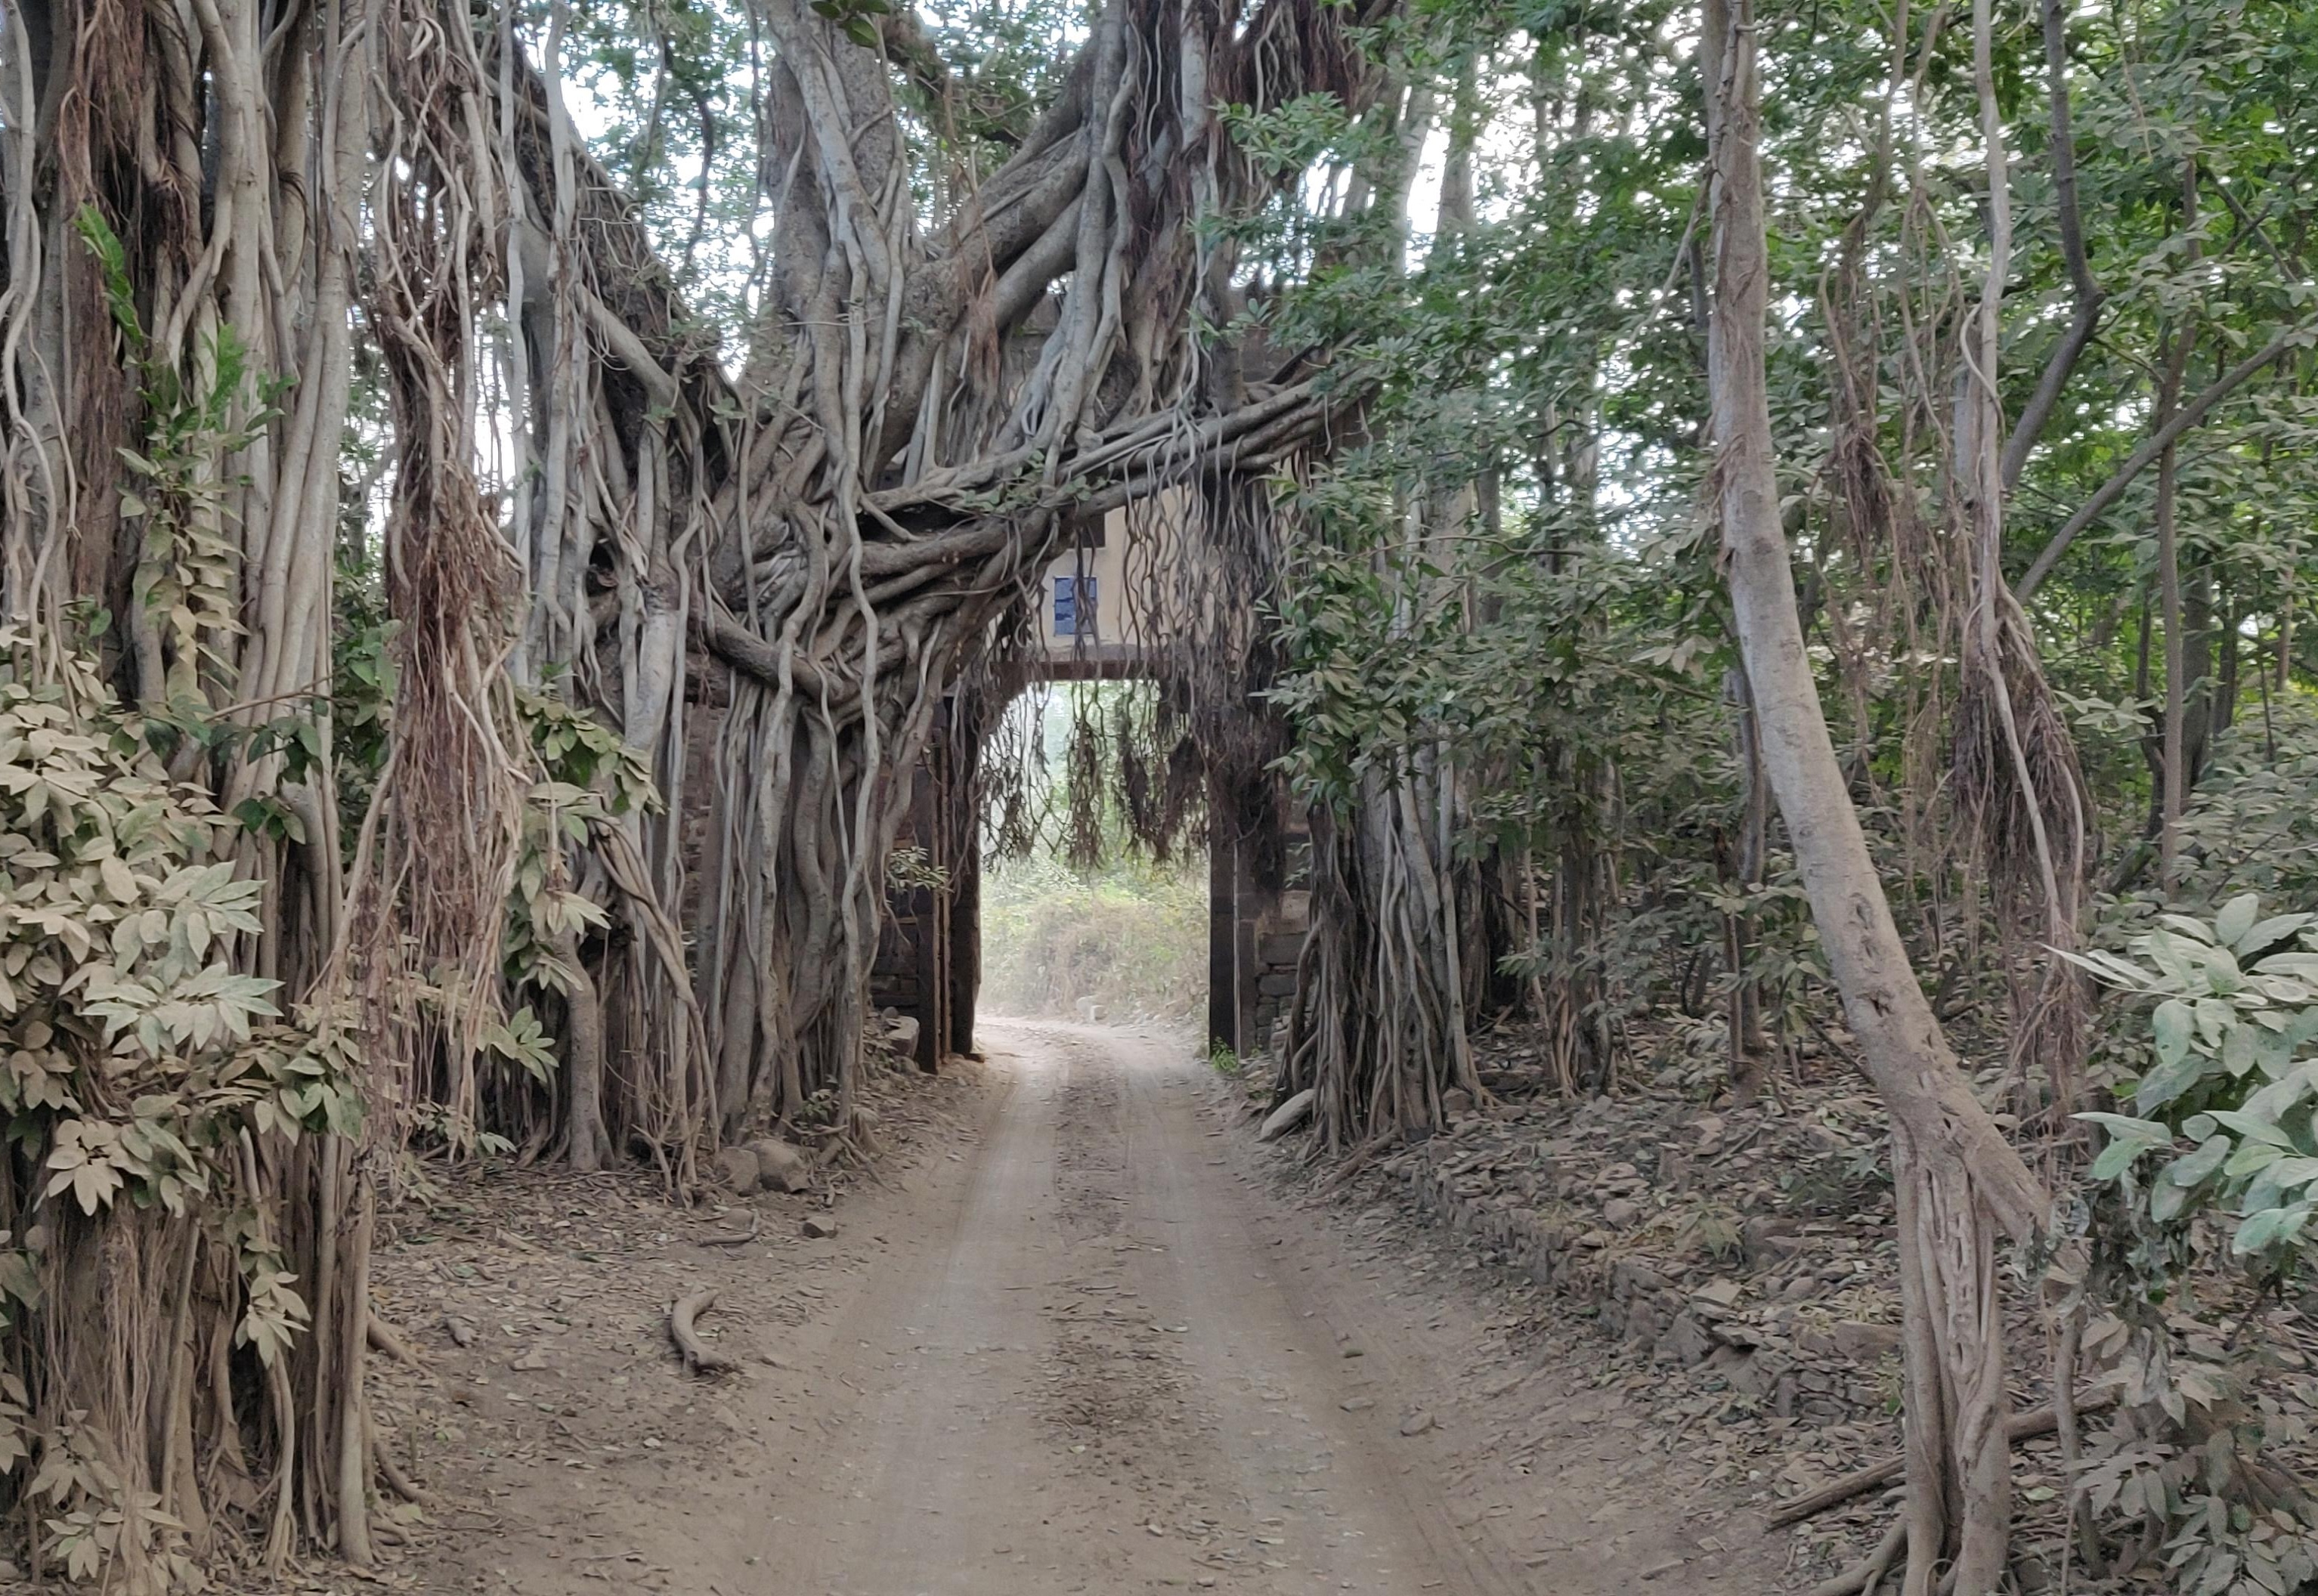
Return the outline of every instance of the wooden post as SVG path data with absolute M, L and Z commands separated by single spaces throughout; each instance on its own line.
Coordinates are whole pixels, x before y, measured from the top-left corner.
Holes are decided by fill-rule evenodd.
M 1209 845 L 1209 982 L 1208 1031 L 1211 1049 L 1240 1050 L 1240 1009 L 1238 995 L 1237 844 L 1225 823 L 1214 825 Z
M 1255 1016 L 1259 995 L 1258 927 L 1266 899 L 1255 869 L 1261 839 L 1244 837 L 1234 848 L 1235 881 L 1233 909 L 1233 1000 L 1235 1006 L 1235 1050 L 1243 1059 L 1263 1046 L 1265 1039 L 1258 1033 Z
M 947 1045 L 951 1053 L 968 1055 L 975 1052 L 975 1034 L 980 973 L 980 860 L 978 816 L 968 814 L 961 821 L 962 835 L 957 839 L 956 860 L 952 866 L 949 918 L 949 1032 Z
M 937 1072 L 948 1039 L 948 894 L 923 885 L 912 891 L 920 1027 L 915 1057 L 921 1071 Z M 945 868 L 949 862 L 947 820 L 949 802 L 948 713 L 944 705 L 928 747 L 911 818 L 912 829 L 931 867 Z

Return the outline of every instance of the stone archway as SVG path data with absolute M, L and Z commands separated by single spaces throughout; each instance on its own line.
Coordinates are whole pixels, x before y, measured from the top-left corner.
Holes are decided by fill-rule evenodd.
M 980 822 L 968 796 L 981 753 L 958 736 L 954 704 L 946 704 L 912 781 L 912 802 L 895 846 L 921 847 L 944 884 L 902 883 L 888 892 L 889 916 L 872 970 L 871 1008 L 902 1017 L 905 1040 L 920 1068 L 931 1072 L 947 1055 L 971 1054 L 981 973 Z M 1268 1047 L 1293 998 L 1296 965 L 1308 922 L 1308 835 L 1279 802 L 1228 804 L 1209 838 L 1208 1044 L 1243 1056 Z M 1041 648 L 999 685 L 1007 700 L 1043 684 L 1149 679 L 1155 629 L 1141 613 L 1140 585 L 1128 579 L 1125 512 L 1117 510 L 1087 525 L 1050 562 L 1041 579 L 1038 601 Z

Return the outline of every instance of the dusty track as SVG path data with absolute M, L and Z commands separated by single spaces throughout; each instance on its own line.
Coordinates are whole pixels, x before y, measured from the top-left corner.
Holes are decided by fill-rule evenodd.
M 1212 1588 L 1263 1596 L 1337 1591 L 1487 1596 L 1767 1589 L 1762 1567 L 1683 1565 L 1682 1523 L 1655 1496 L 1643 1512 L 1609 1514 L 1603 1463 L 1578 1463 L 1566 1478 L 1511 1477 L 1494 1464 L 1482 1430 L 1506 1404 L 1477 1402 L 1469 1352 L 1486 1341 L 1483 1302 L 1453 1284 L 1398 1277 L 1320 1214 L 1281 1200 L 1256 1178 L 1252 1134 L 1225 1130 L 1208 1076 L 1181 1043 L 1101 1027 L 1028 1023 L 984 1027 L 992 1055 L 979 1133 L 841 1205 L 840 1241 L 769 1252 L 763 1244 L 698 1262 L 803 1292 L 804 1323 L 726 1323 L 724 1348 L 750 1355 L 745 1377 L 687 1383 L 663 1368 L 648 1376 L 694 1417 L 694 1442 L 650 1452 L 599 1443 L 587 1475 L 523 1466 L 492 1504 L 500 1529 L 422 1578 L 423 1588 L 584 1596 L 615 1586 L 699 1596 L 1049 1596 Z M 1568 1411 L 1571 1452 L 1604 1439 L 1557 1376 L 1547 1371 L 1500 1380 L 1530 1412 Z M 585 1389 L 602 1371 L 569 1369 L 583 1394 L 550 1427 L 599 1441 L 619 1421 L 588 1409 Z
M 870 1393 L 833 1457 L 818 1529 L 787 1553 L 800 1590 L 867 1596 L 1144 1590 L 1212 1583 L 1254 1592 L 1521 1589 L 1461 1547 L 1444 1518 L 1403 1487 L 1398 1412 L 1385 1402 L 1348 1412 L 1375 1385 L 1377 1365 L 1338 1339 L 1340 1321 L 1299 1290 L 1294 1255 L 1254 1233 L 1192 1100 L 1196 1077 L 1177 1049 L 1108 1032 L 1043 1027 L 1001 1035 L 1011 1078 L 992 1137 L 939 1236 L 930 1268 L 892 1271 L 862 1303 L 859 1323 L 885 1326 L 890 1345 L 867 1348 L 847 1376 Z

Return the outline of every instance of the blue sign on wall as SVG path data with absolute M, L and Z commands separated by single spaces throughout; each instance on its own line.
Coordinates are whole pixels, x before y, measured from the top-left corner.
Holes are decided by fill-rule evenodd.
M 1054 634 L 1057 636 L 1095 635 L 1096 626 L 1097 580 L 1092 577 L 1060 576 L 1055 578 L 1054 617 Z

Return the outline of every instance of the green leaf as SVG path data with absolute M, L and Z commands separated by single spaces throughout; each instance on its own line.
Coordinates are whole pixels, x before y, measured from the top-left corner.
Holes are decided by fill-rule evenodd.
M 2210 946 L 2214 939 L 2213 930 L 2206 924 L 2192 918 L 2177 913 L 2168 912 L 2158 916 L 2161 924 L 2195 943 Z
M 2292 1141 L 2273 1120 L 2240 1109 L 2216 1109 L 2206 1117 L 2245 1138 L 2281 1149 L 2291 1150 Z
M 2169 1064 L 2178 1062 L 2188 1050 L 2192 1036 L 2194 1016 L 2190 1007 L 2178 999 L 2170 999 L 2158 1006 L 2152 1016 L 2152 1027 L 2157 1052 L 2161 1061 Z
M 2227 946 L 2236 946 L 2256 923 L 2259 912 L 2259 900 L 2257 894 L 2246 893 L 2231 899 L 2223 908 L 2215 919 L 2213 931 L 2215 941 Z
M 2205 1071 L 2205 1062 L 2193 1053 L 2160 1064 L 2143 1077 L 2136 1087 L 2134 1106 L 2145 1115 L 2175 1100 L 2197 1083 Z
M 2234 1180 L 2256 1173 L 2287 1155 L 2280 1148 L 2261 1142 L 2249 1141 L 2241 1143 L 2224 1164 L 2224 1174 Z
M 2226 1136 L 2217 1134 L 2208 1138 L 2193 1152 L 2175 1160 L 2165 1168 L 2162 1178 L 2175 1186 L 2185 1188 L 2195 1187 L 2218 1171 L 2235 1144 Z
M 2143 990 L 2151 978 L 2146 971 L 2112 954 L 2097 949 L 2080 953 L 2057 948 L 2053 950 L 2065 960 L 2084 969 L 2107 984 L 2129 990 Z M 2318 965 L 2318 955 L 2309 955 L 2314 965 Z
M 2100 1125 L 2113 1140 L 2134 1140 L 2152 1143 L 2163 1143 L 2171 1139 L 2173 1134 L 2170 1127 L 2161 1122 L 2107 1112 L 2085 1111 L 2071 1116 L 2074 1119 Z
M 2276 1161 L 2263 1171 L 2262 1179 L 2282 1190 L 2302 1188 L 2318 1180 L 2318 1158 L 2290 1157 Z
M 2124 1139 L 2111 1142 L 2096 1159 L 2090 1171 L 2091 1179 L 2101 1181 L 2113 1180 L 2120 1177 L 2140 1158 L 2151 1151 L 2156 1143 L 2136 1140 Z
M 29 1308 L 37 1308 L 41 1299 L 41 1287 L 36 1267 L 30 1254 L 17 1250 L 0 1251 L 0 1291 Z
M 2231 1250 L 2234 1255 L 2246 1256 L 2297 1238 L 2312 1213 L 2312 1206 L 2307 1203 L 2264 1209 L 2246 1218 L 2233 1235 Z
M 135 303 L 121 242 L 95 204 L 85 202 L 74 218 L 74 228 L 98 262 L 105 299 L 112 317 L 135 353 L 142 356 L 148 343 Z
M 2242 956 L 2251 955 L 2263 948 L 2273 946 L 2301 930 L 2314 919 L 2305 912 L 2276 916 L 2258 922 L 2239 937 L 2230 939 L 2233 946 Z

